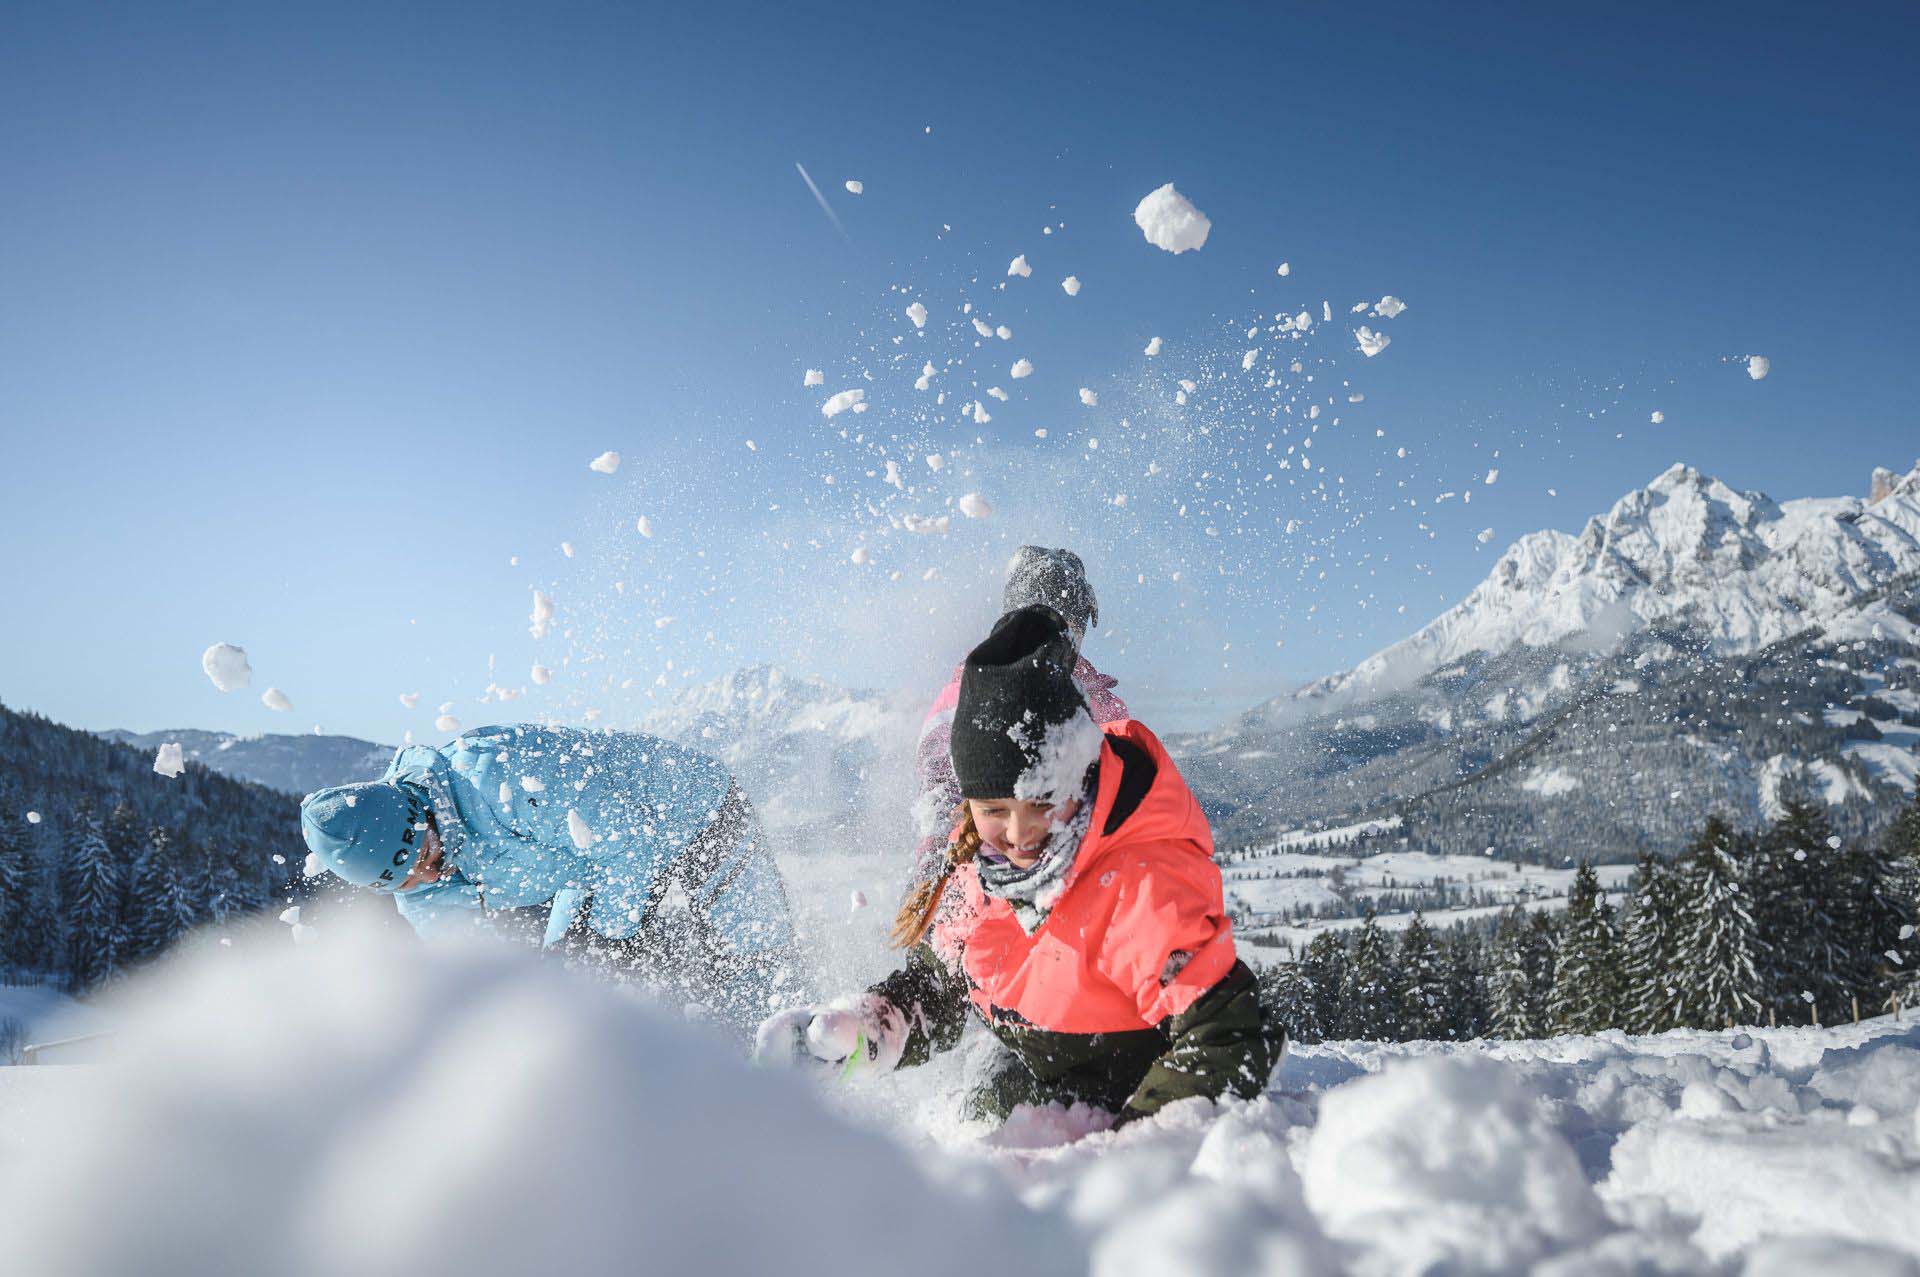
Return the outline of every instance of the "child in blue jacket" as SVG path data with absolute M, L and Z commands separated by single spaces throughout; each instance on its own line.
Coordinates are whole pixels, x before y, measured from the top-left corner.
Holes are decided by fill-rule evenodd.
M 782 984 L 795 982 L 792 924 L 781 877 L 752 807 L 721 763 L 695 751 L 645 734 L 515 725 L 474 729 L 441 747 L 411 746 L 399 751 L 381 780 L 318 791 L 302 801 L 301 818 L 306 844 L 326 868 L 351 884 L 393 895 L 400 913 L 423 937 L 488 921 L 509 930 L 541 927 L 544 946 L 593 957 L 639 976 L 660 979 L 713 1003 L 729 1020 L 750 1025 Z M 684 915 L 662 907 L 674 886 L 686 896 Z

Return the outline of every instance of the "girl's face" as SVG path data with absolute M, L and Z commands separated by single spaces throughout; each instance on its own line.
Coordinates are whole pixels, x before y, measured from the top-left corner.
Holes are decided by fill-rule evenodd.
M 1077 813 L 1080 801 L 1076 799 L 1054 808 L 1041 803 L 1008 798 L 968 801 L 975 828 L 984 844 L 991 850 L 1004 856 L 1018 868 L 1027 869 L 1039 861 L 1054 825 L 1068 823 Z
M 394 891 L 401 892 L 438 882 L 446 874 L 444 848 L 435 828 L 430 824 L 422 840 L 422 848 L 408 876 Z

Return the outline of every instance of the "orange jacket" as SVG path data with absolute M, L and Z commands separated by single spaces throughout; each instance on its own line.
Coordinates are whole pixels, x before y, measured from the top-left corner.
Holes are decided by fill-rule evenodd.
M 1183 1012 L 1228 974 L 1237 959 L 1219 871 L 1213 861 L 1210 829 L 1196 801 L 1156 736 L 1138 721 L 1107 723 L 1091 824 L 1052 910 L 1032 935 L 1027 934 L 1006 901 L 984 895 L 972 862 L 956 869 L 945 890 L 961 895 L 955 907 L 943 909 L 932 933 L 933 949 L 965 973 L 973 1003 L 992 1024 L 1026 1025 L 1055 1032 L 1090 1034 L 1144 1029 Z M 1136 781 L 1121 795 L 1128 755 L 1138 776 L 1142 755 L 1151 760 L 1153 777 L 1143 797 Z

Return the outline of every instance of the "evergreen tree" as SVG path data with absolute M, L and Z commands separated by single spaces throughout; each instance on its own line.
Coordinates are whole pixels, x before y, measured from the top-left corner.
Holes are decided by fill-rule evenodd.
M 1447 934 L 1443 957 L 1445 996 L 1445 1037 L 1461 1042 L 1483 1036 L 1489 1031 L 1484 948 L 1478 935 L 1467 927 L 1457 925 Z
M 117 969 L 122 954 L 120 875 L 100 821 L 89 812 L 78 813 L 70 834 L 70 846 L 60 874 L 60 904 L 67 926 L 66 970 L 76 988 L 85 988 L 109 978 Z
M 172 837 L 164 827 L 156 827 L 150 831 L 148 846 L 136 863 L 135 886 L 129 897 L 135 901 L 129 930 L 138 958 L 149 958 L 160 955 L 193 926 L 196 919 Z
M 1618 943 L 1612 920 L 1612 911 L 1606 907 L 1592 863 L 1583 859 L 1576 871 L 1555 955 L 1549 1017 L 1554 1033 L 1595 1033 L 1619 1025 L 1620 978 Z
M 1416 912 L 1401 934 L 1397 957 L 1398 995 L 1396 1001 L 1400 1011 L 1399 1035 L 1402 1040 L 1438 1040 L 1447 1036 L 1447 986 L 1440 948 L 1420 913 Z
M 1544 1037 L 1552 1030 L 1549 1013 L 1554 951 L 1552 924 L 1546 913 L 1529 914 L 1516 904 L 1503 913 L 1496 934 L 1493 971 L 1489 981 L 1489 1031 L 1502 1038 L 1521 1039 Z
M 1323 1037 L 1316 1017 L 1314 984 L 1301 963 L 1281 962 L 1260 969 L 1257 976 L 1258 994 L 1264 1012 L 1272 1022 L 1285 1028 L 1289 1044 L 1319 1042 Z
M 1920 1004 L 1920 933 L 1915 930 L 1920 924 L 1920 790 L 1916 790 L 1915 800 L 1899 814 L 1884 836 L 1883 850 L 1894 871 L 1897 897 L 1905 906 L 1893 948 L 1899 959 L 1892 985 L 1905 1007 Z
M 1658 1033 L 1677 1027 L 1681 1021 L 1681 983 L 1677 967 L 1677 936 L 1680 923 L 1679 883 L 1674 869 L 1650 853 L 1642 853 L 1630 885 L 1628 906 L 1622 928 L 1622 1010 L 1624 1026 L 1633 1033 Z
M 0 968 L 29 965 L 23 942 L 28 930 L 30 870 L 25 840 L 16 828 L 16 814 L 10 802 L 0 797 Z
M 1752 858 L 1735 831 L 1717 815 L 1710 817 L 1691 845 L 1680 868 L 1682 915 L 1676 959 L 1676 981 L 1681 991 L 1681 1024 L 1706 1029 L 1757 1022 L 1762 1012 L 1763 988 L 1758 965 L 1759 934 L 1750 882 Z
M 1345 989 L 1349 1021 L 1348 1032 L 1353 1036 L 1372 1041 L 1395 1041 L 1400 1039 L 1400 1015 L 1397 1003 L 1398 980 L 1392 947 L 1378 923 L 1374 911 L 1369 908 L 1353 943 L 1348 963 Z
M 1300 965 L 1311 989 L 1313 1023 L 1322 1040 L 1333 1040 L 1351 1036 L 1346 995 L 1347 973 L 1347 951 L 1337 933 L 1321 929 L 1305 947 Z
M 1860 838 L 1843 844 L 1835 858 L 1838 875 L 1839 914 L 1845 945 L 1843 976 L 1847 991 L 1858 1000 L 1862 1015 L 1870 1015 L 1886 1005 L 1905 977 L 1904 958 L 1899 949 L 1899 932 L 1910 920 L 1901 859 L 1890 842 L 1872 843 Z
M 1822 1023 L 1832 1023 L 1847 1010 L 1846 976 L 1854 961 L 1843 936 L 1837 856 L 1829 843 L 1832 833 L 1824 810 L 1799 793 L 1782 798 L 1782 813 L 1761 838 L 1759 858 L 1754 875 L 1757 919 L 1764 949 L 1771 959 L 1770 969 L 1761 971 L 1770 1002 L 1783 1023 L 1806 1023 L 1812 1008 L 1817 1008 Z

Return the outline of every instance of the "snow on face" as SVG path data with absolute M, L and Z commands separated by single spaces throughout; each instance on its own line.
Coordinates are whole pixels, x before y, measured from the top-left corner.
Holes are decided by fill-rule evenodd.
M 176 778 L 184 772 L 184 762 L 181 745 L 177 742 L 165 742 L 160 745 L 151 768 L 155 773 L 168 778 Z
M 867 392 L 862 388 L 851 388 L 837 393 L 828 398 L 821 406 L 822 417 L 832 418 L 864 401 Z
M 270 687 L 261 695 L 261 702 L 268 709 L 280 712 L 286 712 L 292 709 L 291 701 L 278 687 Z
M 219 691 L 225 693 L 249 686 L 252 672 L 245 651 L 237 646 L 224 642 L 214 644 L 204 651 L 201 659 L 203 671 Z
M 612 475 L 618 470 L 621 460 L 620 454 L 616 451 L 605 451 L 592 460 L 589 464 L 589 468 L 594 472 L 606 475 Z
M 1768 357 L 1755 355 L 1750 357 L 1747 362 L 1747 371 L 1750 378 L 1756 381 L 1763 379 L 1769 375 L 1770 369 L 1770 361 Z
M 1089 714 L 1083 710 L 1062 723 L 1048 725 L 1038 734 L 1026 723 L 1014 723 L 1006 732 L 1033 760 L 1015 783 L 1014 799 L 1055 808 L 1081 796 L 1087 772 L 1099 759 L 1105 736 Z
M 1210 220 L 1169 182 L 1143 198 L 1135 209 L 1134 219 L 1148 243 L 1174 254 L 1203 248 L 1211 229 Z

